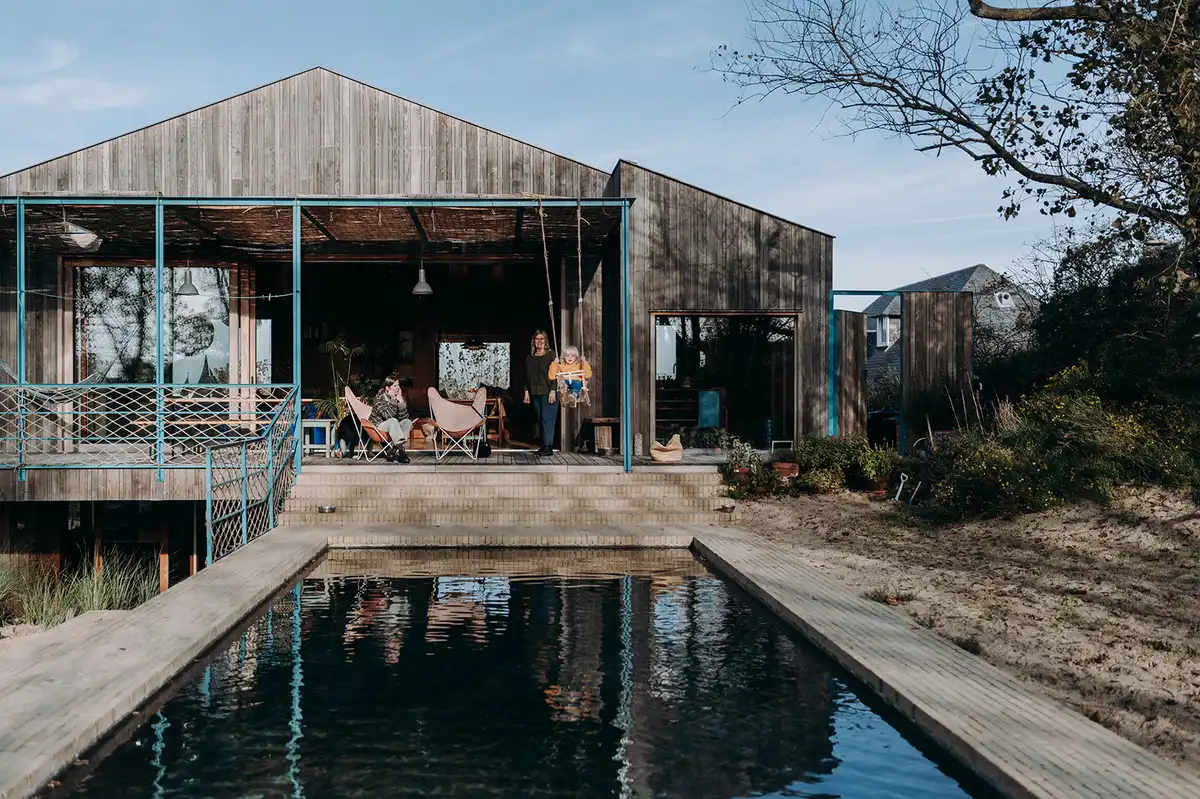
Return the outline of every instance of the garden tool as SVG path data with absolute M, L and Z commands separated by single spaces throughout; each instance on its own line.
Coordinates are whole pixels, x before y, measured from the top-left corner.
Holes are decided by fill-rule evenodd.
M 904 486 L 908 479 L 908 475 L 905 473 L 900 474 L 900 483 L 896 492 L 895 501 L 901 501 L 900 498 L 904 489 Z

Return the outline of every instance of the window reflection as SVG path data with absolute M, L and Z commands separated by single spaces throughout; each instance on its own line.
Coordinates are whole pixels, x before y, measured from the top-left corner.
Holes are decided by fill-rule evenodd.
M 722 428 L 744 440 L 768 448 L 771 441 L 792 439 L 795 413 L 795 348 L 796 320 L 795 316 L 743 315 L 657 315 L 655 329 L 655 434 L 659 441 L 666 441 L 674 434 Z

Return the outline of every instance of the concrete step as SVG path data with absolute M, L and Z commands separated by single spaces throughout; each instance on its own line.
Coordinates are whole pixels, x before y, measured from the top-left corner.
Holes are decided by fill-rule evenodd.
M 542 486 L 434 485 L 409 485 L 405 482 L 381 486 L 327 486 L 299 485 L 294 487 L 290 495 L 297 499 L 413 499 L 447 497 L 471 497 L 477 499 L 541 499 L 563 495 L 574 497 L 639 497 L 672 499 L 677 498 L 720 497 L 726 493 L 724 487 L 701 485 L 697 483 L 667 483 L 663 485 L 594 486 L 590 485 L 565 486 L 559 491 Z
M 536 487 L 559 486 L 567 487 L 585 485 L 591 486 L 692 485 L 721 485 L 721 475 L 714 473 L 658 474 L 599 474 L 551 472 L 527 472 L 503 473 L 495 471 L 485 472 L 442 473 L 407 471 L 400 467 L 382 471 L 348 470 L 338 473 L 322 473 L 302 472 L 297 481 L 297 486 L 340 485 L 367 486 L 380 485 L 431 486 L 461 485 L 488 486 L 527 486 Z
M 598 511 L 613 512 L 654 511 L 673 512 L 710 511 L 733 503 L 728 499 L 717 497 L 680 498 L 578 497 L 573 496 L 535 499 L 491 498 L 481 500 L 471 497 L 443 497 L 415 499 L 389 499 L 361 498 L 339 503 L 289 498 L 285 509 L 290 512 L 317 512 L 322 505 L 333 504 L 339 512 L 402 512 L 418 510 L 439 510 L 448 509 L 466 512 L 488 512 L 518 514 L 529 512 L 550 512 L 557 513 Z
M 481 527 L 511 526 L 532 527 L 551 527 L 593 525 L 682 525 L 721 526 L 737 524 L 739 513 L 708 512 L 680 513 L 648 512 L 586 512 L 564 513 L 551 512 L 512 514 L 485 512 L 443 512 L 417 511 L 384 513 L 376 512 L 339 512 L 331 514 L 286 512 L 280 517 L 280 526 L 307 525 L 318 525 L 327 527 L 397 525 L 438 526 L 469 525 Z

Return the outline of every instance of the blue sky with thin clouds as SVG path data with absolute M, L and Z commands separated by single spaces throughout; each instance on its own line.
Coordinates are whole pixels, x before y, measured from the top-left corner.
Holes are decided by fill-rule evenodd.
M 151 2 L 147 0 L 9 0 L 4 8 L 5 45 L 0 60 L 0 174 L 7 173 L 318 65 L 608 171 L 620 156 L 835 236 L 835 287 L 845 289 L 887 288 L 980 262 L 1006 270 L 1030 243 L 1047 235 L 1051 224 L 1036 213 L 1006 223 L 995 214 L 1005 183 L 954 154 L 918 155 L 906 141 L 865 134 L 853 139 L 832 137 L 824 103 L 784 95 L 735 107 L 736 90 L 709 70 L 709 52 L 721 43 L 744 44 L 747 13 L 741 0 L 609 0 L 603 2 L 445 0 L 435 4 L 400 0 Z

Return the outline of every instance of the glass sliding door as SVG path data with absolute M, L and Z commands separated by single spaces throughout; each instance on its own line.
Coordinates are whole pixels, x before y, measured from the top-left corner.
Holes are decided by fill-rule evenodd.
M 757 446 L 769 448 L 772 441 L 793 440 L 797 413 L 796 398 L 797 371 L 796 339 L 798 315 L 794 314 L 696 314 L 665 312 L 653 314 L 655 379 L 653 405 L 655 437 L 664 442 L 677 432 L 693 437 L 697 431 L 722 429 Z

